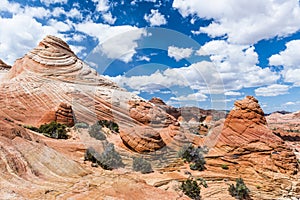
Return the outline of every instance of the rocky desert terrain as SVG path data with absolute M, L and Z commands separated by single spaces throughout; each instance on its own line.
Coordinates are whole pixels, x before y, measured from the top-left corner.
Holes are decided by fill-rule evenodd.
M 162 100 L 155 98 L 149 101 L 127 91 L 99 74 L 76 56 L 67 43 L 54 36 L 47 36 L 35 48 L 19 59 L 10 67 L 0 61 L 0 184 L 0 199 L 129 199 L 191 199 L 179 189 L 182 182 L 191 178 L 205 180 L 207 187 L 201 187 L 201 199 L 235 199 L 228 193 L 228 188 L 238 178 L 242 178 L 249 189 L 249 199 L 300 199 L 299 158 L 300 144 L 299 113 L 285 114 L 272 114 L 266 117 L 257 100 L 252 95 L 236 101 L 232 110 L 228 113 L 223 111 L 205 110 L 198 108 L 176 108 L 166 105 Z M 104 151 L 112 143 L 123 161 L 123 166 L 112 170 L 106 170 L 85 159 L 87 149 L 92 148 L 98 155 Z M 178 152 L 184 146 L 189 144 L 206 149 L 204 156 L 206 162 L 204 171 L 191 170 L 188 164 L 178 157 Z M 54 121 L 68 126 L 68 139 L 54 139 L 37 132 L 33 128 Z M 89 128 L 78 125 L 83 124 L 90 127 L 98 120 L 110 121 L 118 125 L 118 131 L 103 128 L 104 139 L 98 140 L 89 134 Z M 151 163 L 153 172 L 144 174 L 133 171 L 133 157 L 142 157 Z

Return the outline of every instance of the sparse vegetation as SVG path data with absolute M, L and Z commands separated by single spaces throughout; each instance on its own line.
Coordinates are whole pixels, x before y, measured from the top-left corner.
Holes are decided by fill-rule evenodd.
M 57 139 L 67 139 L 68 137 L 66 127 L 67 129 L 66 125 L 58 123 L 53 121 L 49 124 L 47 124 L 41 125 L 38 131 L 39 132 L 45 135 L 45 136 Z
M 229 169 L 228 165 L 224 164 L 222 164 L 221 167 L 222 169 L 227 170 Z
M 110 120 L 111 121 L 105 120 L 99 120 L 98 123 L 100 126 L 108 128 L 112 131 L 119 133 L 119 128 L 118 124 Z
M 14 122 L 14 121 L 10 119 L 5 117 L 4 120 L 8 121 L 9 122 Z
M 90 147 L 86 150 L 85 156 L 84 159 L 93 162 L 91 163 L 96 163 L 104 169 L 109 170 L 110 170 L 125 166 L 124 165 L 124 162 L 123 164 L 122 159 L 118 152 L 116 152 L 113 144 L 111 143 L 109 143 L 102 154 L 99 154 L 94 148 Z
M 102 130 L 103 127 L 109 128 L 111 131 L 115 132 L 119 132 L 119 128 L 118 124 L 112 121 L 102 120 L 100 120 L 96 122 L 96 123 L 89 127 L 89 132 L 90 136 L 98 140 L 104 140 L 106 139 L 106 135 L 105 134 Z
M 249 199 L 249 193 L 250 191 L 245 184 L 242 178 L 238 178 L 237 180 L 236 178 L 236 186 L 233 185 L 235 184 L 231 184 L 228 190 L 231 196 L 235 197 L 236 199 L 241 200 Z
M 154 172 L 153 171 L 151 164 L 151 163 L 140 157 L 134 157 L 133 160 L 133 169 L 134 171 L 138 171 L 142 173 L 142 174 Z
M 44 124 L 39 127 L 39 128 L 29 125 L 24 125 L 23 127 L 39 133 L 41 133 L 46 136 L 51 138 L 60 139 L 67 139 L 68 137 L 66 127 L 67 129 L 67 126 L 63 124 L 58 123 L 54 121 L 48 124 Z
M 186 195 L 191 198 L 195 200 L 199 200 L 200 198 L 200 187 L 197 182 L 198 181 L 196 181 L 192 179 L 187 179 L 186 181 L 182 182 L 181 187 L 180 185 L 180 189 L 184 192 L 183 193 Z
M 105 134 L 101 131 L 102 127 L 97 121 L 96 123 L 89 127 L 89 131 L 88 131 L 90 136 L 98 140 L 105 140 L 106 138 Z
M 91 161 L 93 163 L 97 163 L 97 161 L 100 157 L 99 153 L 95 151 L 96 150 L 92 147 L 88 147 L 90 148 L 87 148 L 84 156 L 84 160 L 87 161 Z
M 190 145 L 184 146 L 182 148 L 179 152 L 178 154 L 180 158 L 181 158 L 186 162 L 190 163 L 190 169 L 194 170 L 198 170 L 201 171 L 205 170 L 205 162 L 206 164 L 203 154 L 203 149 L 199 147 L 197 148 L 195 148 L 191 143 Z

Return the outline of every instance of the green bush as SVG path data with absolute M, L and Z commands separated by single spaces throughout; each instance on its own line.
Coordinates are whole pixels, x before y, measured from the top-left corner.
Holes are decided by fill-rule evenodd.
M 186 195 L 191 198 L 195 200 L 199 200 L 200 198 L 200 188 L 197 182 L 197 181 L 190 179 L 185 180 L 187 181 L 182 182 L 181 187 L 180 185 L 180 189 L 184 192 L 183 193 Z
M 101 131 L 102 127 L 97 121 L 96 123 L 91 126 L 90 125 L 89 132 L 88 130 L 90 136 L 98 140 L 105 140 L 106 138 L 105 134 Z
M 178 153 L 179 157 L 183 159 L 186 162 L 190 163 L 190 169 L 194 170 L 198 170 L 201 171 L 205 170 L 205 164 L 206 162 L 203 155 L 203 151 L 202 148 L 195 148 L 193 145 L 189 144 L 191 145 L 183 146 L 182 148 Z
M 109 143 L 105 149 L 105 151 L 101 154 L 100 159 L 99 161 L 98 159 L 98 163 L 102 168 L 110 170 L 113 169 L 121 167 L 124 167 L 124 165 L 122 161 L 122 159 L 118 152 L 116 152 L 113 144 L 111 143 Z
M 222 164 L 221 167 L 222 169 L 227 170 L 229 169 L 228 165 L 224 164 Z
M 38 132 L 41 133 L 46 136 L 49 137 L 57 139 L 67 139 L 68 137 L 66 129 L 67 128 L 66 125 L 58 123 L 53 121 L 49 124 L 45 124 L 40 126 Z
M 118 124 L 110 120 L 111 121 L 105 120 L 99 120 L 98 123 L 100 126 L 108 128 L 112 131 L 119 133 L 119 128 Z
M 236 186 L 233 185 L 235 184 L 231 184 L 228 190 L 231 196 L 235 197 L 236 199 L 241 200 L 249 199 L 249 193 L 250 191 L 245 184 L 242 178 L 238 178 L 237 180 L 236 178 Z
M 92 147 L 89 147 L 86 151 L 84 156 L 84 160 L 87 161 L 91 161 L 93 163 L 97 163 L 97 161 L 100 157 L 99 153 L 95 151 L 96 150 Z
M 136 171 L 140 171 L 142 174 L 149 173 L 153 172 L 152 168 L 151 163 L 142 158 L 138 157 L 134 157 L 136 158 L 133 158 L 133 170 Z
M 90 147 L 86 150 L 84 158 L 84 160 L 92 161 L 90 162 L 96 163 L 104 169 L 109 170 L 115 169 L 120 167 L 124 167 L 124 165 L 122 161 L 122 159 L 118 152 L 116 152 L 113 144 L 111 143 L 109 143 L 102 154 L 99 154 L 94 148 Z

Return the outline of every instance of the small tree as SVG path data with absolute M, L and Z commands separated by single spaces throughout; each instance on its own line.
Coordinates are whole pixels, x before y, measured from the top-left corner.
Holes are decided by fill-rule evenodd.
M 202 153 L 203 153 L 202 148 L 196 148 L 192 145 L 191 144 L 189 145 L 181 147 L 183 148 L 179 151 L 178 155 L 186 162 L 190 163 L 190 169 L 194 170 L 198 170 L 201 171 L 205 170 L 205 164 L 206 162 Z
M 88 130 L 90 136 L 98 140 L 105 140 L 106 138 L 105 134 L 101 131 L 102 127 L 97 121 L 96 123 L 91 126 L 90 125 L 89 132 Z
M 66 129 L 66 125 L 58 123 L 54 121 L 49 124 L 45 124 L 40 126 L 38 130 L 38 132 L 44 134 L 44 135 L 52 138 L 61 139 L 67 139 L 68 137 Z
M 124 165 L 122 161 L 122 159 L 118 152 L 116 152 L 113 144 L 111 143 L 109 143 L 102 154 L 101 153 L 100 157 L 97 162 L 103 169 L 111 170 L 114 169 L 121 167 L 125 166 Z
M 249 197 L 249 193 L 250 191 L 245 184 L 242 178 L 238 178 L 237 180 L 236 178 L 236 186 L 233 185 L 235 184 L 231 184 L 228 190 L 231 196 L 235 197 L 236 199 L 241 200 L 248 199 Z
M 197 182 L 197 181 L 190 179 L 185 180 L 187 181 L 182 182 L 181 187 L 180 185 L 180 189 L 184 192 L 183 193 L 186 195 L 191 198 L 195 200 L 199 200 L 200 198 L 200 188 Z
M 133 160 L 133 170 L 135 171 L 139 171 L 143 174 L 153 172 L 152 168 L 151 163 L 140 157 L 134 157 Z
M 93 147 L 89 147 L 86 151 L 85 153 L 84 160 L 86 160 L 96 163 L 104 169 L 109 170 L 115 169 L 120 167 L 124 167 L 124 165 L 121 157 L 117 151 L 115 151 L 114 145 L 111 143 L 109 143 L 102 154 L 99 154 Z
M 84 156 L 84 160 L 86 161 L 90 161 L 94 163 L 98 162 L 97 161 L 100 157 L 99 153 L 95 151 L 96 150 L 92 147 L 89 147 L 86 151 Z

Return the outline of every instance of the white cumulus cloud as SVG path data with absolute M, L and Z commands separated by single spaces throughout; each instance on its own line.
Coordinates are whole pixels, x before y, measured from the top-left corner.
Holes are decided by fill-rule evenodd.
M 258 96 L 276 96 L 281 95 L 288 94 L 288 91 L 290 87 L 287 85 L 273 84 L 268 86 L 255 89 L 255 94 Z
M 110 7 L 109 6 L 109 1 L 107 0 L 92 0 L 95 4 L 96 2 L 96 10 L 100 12 L 106 12 L 108 11 Z
M 219 73 L 219 75 L 223 81 L 224 86 L 227 91 L 232 90 L 238 90 L 244 88 L 257 87 L 270 84 L 274 84 L 281 76 L 277 73 L 272 71 L 268 68 L 263 69 L 257 65 L 258 61 L 258 55 L 255 51 L 255 49 L 253 46 L 245 45 L 239 45 L 231 44 L 226 41 L 222 40 L 214 40 L 207 43 L 200 48 L 197 52 L 198 55 L 202 55 L 209 56 Z
M 168 49 L 168 56 L 175 59 L 177 61 L 182 60 L 180 59 L 188 58 L 192 55 L 193 51 L 193 49 L 189 48 L 181 48 L 173 46 L 169 46 Z
M 231 91 L 225 92 L 225 95 L 228 96 L 239 96 L 243 95 L 239 92 Z
M 40 2 L 48 6 L 52 4 L 58 3 L 63 4 L 65 4 L 69 1 L 67 0 L 40 0 Z
M 300 8 L 298 0 L 289 0 L 281 1 L 267 0 L 263 1 L 259 0 L 254 0 L 250 1 L 246 0 L 227 0 L 229 1 L 212 0 L 208 1 L 204 0 L 174 0 L 173 5 L 184 17 L 197 15 L 199 18 L 208 19 L 212 19 L 212 22 L 206 27 L 200 27 L 199 31 L 193 33 L 205 33 L 212 37 L 218 37 L 225 36 L 229 42 L 239 44 L 253 44 L 263 39 L 268 39 L 277 36 L 286 36 L 296 32 L 300 29 Z
M 106 12 L 108 13 L 104 13 L 102 16 L 103 20 L 109 24 L 114 24 L 117 19 L 117 18 L 112 16 L 111 12 Z
M 151 9 L 151 13 L 147 15 L 147 13 L 144 17 L 145 20 L 149 23 L 150 23 L 150 26 L 160 26 L 166 24 L 167 24 L 167 22 L 164 15 L 163 15 L 157 10 Z
M 171 97 L 170 100 L 181 101 L 179 102 L 186 101 L 203 101 L 207 100 L 208 97 L 204 94 L 197 92 L 198 93 L 194 93 L 187 95 L 185 95 L 177 97 Z
M 131 26 L 127 25 L 121 26 L 111 26 L 106 24 L 96 23 L 91 21 L 87 21 L 76 25 L 75 26 L 77 30 L 87 34 L 98 39 L 100 44 L 93 50 L 101 52 L 107 56 L 108 58 L 121 60 L 127 63 L 133 60 L 132 58 L 136 52 L 138 45 L 137 41 L 143 36 L 147 34 L 145 29 Z
M 282 66 L 284 67 L 281 73 L 283 75 L 284 81 L 294 83 L 294 85 L 299 86 L 300 86 L 300 68 L 299 70 L 300 62 L 300 40 L 293 40 L 287 43 L 286 44 L 286 50 L 282 51 L 277 54 L 273 55 L 269 58 L 269 64 L 273 66 Z

